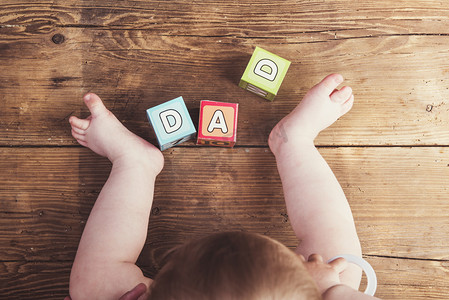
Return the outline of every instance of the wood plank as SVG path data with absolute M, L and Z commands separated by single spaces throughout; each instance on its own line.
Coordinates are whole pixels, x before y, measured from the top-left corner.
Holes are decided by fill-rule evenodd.
M 252 9 L 260 10 L 268 8 L 262 2 L 256 6 L 226 4 L 202 13 L 196 12 L 206 7 L 177 2 L 158 2 L 158 10 L 145 2 L 130 2 L 106 10 L 85 5 L 77 6 L 63 0 L 50 7 L 45 3 L 26 9 L 24 4 L 4 4 L 0 21 L 0 62 L 3 71 L 0 77 L 0 145 L 70 145 L 74 143 L 67 129 L 67 118 L 72 114 L 87 114 L 79 98 L 87 91 L 95 91 L 103 97 L 110 108 L 135 132 L 151 141 L 155 141 L 144 113 L 147 108 L 183 94 L 195 120 L 199 101 L 203 99 L 237 102 L 241 103 L 238 145 L 266 145 L 266 138 L 273 125 L 295 106 L 309 88 L 326 74 L 337 71 L 343 73 L 356 93 L 356 104 L 352 112 L 320 136 L 317 142 L 321 145 L 449 145 L 447 96 L 449 92 L 446 76 L 449 69 L 447 47 L 449 38 L 443 34 L 449 18 L 448 10 L 431 10 L 442 5 L 438 1 L 422 3 L 415 1 L 413 6 L 403 3 L 374 2 L 361 9 L 372 14 L 375 25 L 367 26 L 357 12 L 341 9 L 348 2 L 322 3 L 315 8 L 305 2 L 293 5 L 295 13 L 287 27 L 291 34 L 274 30 L 258 30 L 266 34 L 223 34 L 222 30 L 247 30 L 238 20 L 248 20 L 241 15 Z M 291 60 L 293 64 L 275 102 L 267 102 L 240 89 L 237 84 L 252 51 L 257 44 Z M 348 21 L 356 26 L 347 32 L 340 22 L 347 13 L 358 14 L 360 19 Z M 277 27 L 286 25 L 255 12 L 251 19 Z M 406 20 L 433 31 L 423 34 L 422 27 L 404 32 Z M 146 27 L 137 24 L 148 22 L 154 14 L 163 19 Z M 52 40 L 56 34 L 64 35 L 64 41 L 57 45 Z M 365 28 L 373 28 L 383 32 L 367 33 Z M 86 10 L 89 17 L 81 17 L 79 10 Z M 190 30 L 190 34 L 172 32 L 177 30 Z M 181 16 L 167 18 L 170 12 Z M 218 19 L 211 26 L 211 15 Z M 151 26 L 163 25 L 160 31 Z M 427 21 L 441 23 L 443 28 Z M 387 14 L 392 9 L 396 16 Z M 330 28 L 323 32 L 322 26 Z
M 449 295 L 447 288 L 449 281 L 447 274 L 448 266 L 447 262 L 430 261 L 372 257 L 366 257 L 375 270 L 378 278 L 378 288 L 375 295 L 383 299 L 447 299 Z M 0 262 L 0 298 L 5 299 L 34 299 L 63 299 L 68 293 L 69 276 L 72 262 L 62 261 L 55 262 Z
M 231 2 L 211 1 L 192 2 L 184 0 L 172 1 L 126 1 L 105 5 L 88 1 L 75 1 L 59 0 L 50 2 L 46 1 L 34 1 L 32 5 L 26 0 L 3 1 L 0 7 L 0 23 L 25 27 L 41 24 L 65 27 L 75 26 L 141 29 L 150 29 L 159 34 L 182 35 L 203 35 L 206 30 L 216 35 L 233 35 L 242 37 L 291 35 L 295 38 L 300 38 L 301 34 L 319 33 L 327 39 L 334 39 L 336 31 L 344 37 L 351 37 L 353 31 L 365 30 L 365 35 L 422 33 L 431 34 L 445 33 L 449 22 L 449 7 L 439 0 L 390 1 L 388 0 L 355 2 L 346 0 L 326 1 L 291 0 L 274 3 L 265 0 L 257 1 L 244 0 Z
M 15 300 L 24 299 L 63 299 L 69 295 L 69 279 L 72 262 L 47 261 L 45 262 L 28 262 L 0 262 L 0 299 L 7 299 Z
M 289 223 L 274 159 L 268 149 L 256 148 L 219 149 L 215 148 L 176 148 L 165 152 L 166 164 L 163 173 L 158 177 L 148 239 L 141 262 L 147 266 L 157 265 L 157 261 L 166 250 L 188 239 L 222 230 L 246 230 L 265 234 L 277 239 L 292 248 L 297 244 Z M 440 147 L 422 148 L 343 148 L 320 148 L 339 179 L 350 201 L 365 254 L 411 258 L 449 260 L 449 212 L 448 190 L 447 179 L 449 175 L 449 149 Z M 7 170 L 0 175 L 0 195 L 1 229 L 0 258 L 4 260 L 68 260 L 73 259 L 82 230 L 90 210 L 109 172 L 110 164 L 86 149 L 76 148 L 49 149 L 45 148 L 16 149 L 2 148 L 0 152 L 0 169 Z
M 378 286 L 376 296 L 382 299 L 447 299 L 449 295 L 446 288 L 449 284 L 448 269 L 448 261 L 442 261 L 411 260 L 403 259 L 385 258 L 371 257 L 365 257 L 374 268 L 378 279 Z
M 448 233 L 444 233 L 449 223 L 448 197 L 449 149 L 445 148 L 418 148 L 414 147 L 408 148 L 361 148 L 339 148 L 335 151 L 331 148 L 323 149 L 322 154 L 328 161 L 342 185 L 353 210 L 359 234 L 366 237 L 362 239 L 362 244 L 365 254 L 373 254 L 389 256 L 408 257 L 427 259 L 449 259 L 448 246 L 436 250 L 446 238 Z M 428 235 L 435 241 L 428 243 L 423 241 Z M 412 248 L 419 249 L 416 253 Z
M 100 49 L 91 52 L 80 48 L 77 39 L 86 39 L 80 29 L 65 29 L 64 35 L 75 40 L 55 49 L 49 34 L 37 50 L 47 53 L 47 60 L 32 54 L 36 58 L 12 59 L 1 79 L 10 84 L 2 88 L 1 102 L 0 145 L 73 145 L 74 141 L 69 134 L 67 119 L 71 114 L 87 116 L 80 97 L 87 91 L 94 91 L 103 97 L 107 105 L 132 131 L 154 143 L 155 138 L 146 119 L 145 110 L 180 95 L 184 97 L 196 123 L 200 99 L 240 102 L 237 145 L 246 146 L 251 145 L 266 146 L 267 137 L 272 127 L 296 105 L 310 87 L 328 73 L 337 71 L 344 74 L 355 91 L 356 102 L 353 110 L 333 126 L 321 134 L 317 141 L 318 145 L 448 145 L 449 141 L 448 90 L 446 73 L 449 68 L 446 38 L 426 36 L 412 37 L 382 37 L 374 39 L 358 39 L 329 41 L 324 49 L 322 44 L 284 45 L 271 45 L 262 40 L 249 44 L 232 44 L 231 38 L 220 38 L 227 45 L 210 47 L 215 42 L 208 38 L 152 38 L 154 49 L 128 50 L 120 49 L 120 36 L 127 37 L 127 32 L 91 31 L 92 45 Z M 258 44 L 291 59 L 293 64 L 276 100 L 271 103 L 240 89 L 237 85 L 253 46 Z M 19 43 L 8 50 L 14 53 L 23 45 Z M 67 59 L 67 50 L 74 54 Z M 192 49 L 194 42 L 198 47 Z

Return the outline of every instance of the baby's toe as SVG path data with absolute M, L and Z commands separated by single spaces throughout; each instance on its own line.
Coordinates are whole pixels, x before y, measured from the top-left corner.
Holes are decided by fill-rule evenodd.
M 354 97 L 352 94 L 349 99 L 342 105 L 342 115 L 343 115 L 350 111 L 353 106 L 354 102 Z
M 77 132 L 73 129 L 72 128 L 71 134 L 72 132 L 72 136 L 79 142 L 80 141 L 86 142 L 86 136 L 83 134 L 81 134 Z
M 345 86 L 339 90 L 335 90 L 330 96 L 331 100 L 337 103 L 343 103 L 349 100 L 353 93 L 351 88 L 347 86 Z
M 93 93 L 87 93 L 83 98 L 85 103 L 92 115 L 93 116 L 97 116 L 102 114 L 108 111 L 104 104 L 98 95 L 97 95 Z
M 73 126 L 72 125 L 72 130 L 77 133 L 81 135 L 85 135 L 86 133 L 86 131 L 77 127 Z
M 90 121 L 89 119 L 80 119 L 74 116 L 71 116 L 69 119 L 69 123 L 71 124 L 72 128 L 76 128 L 80 130 L 85 130 L 89 127 Z
M 85 147 L 89 147 L 88 146 L 87 142 L 79 140 L 76 141 L 81 145 Z
M 312 88 L 320 93 L 323 93 L 328 96 L 329 95 L 337 88 L 339 84 L 341 84 L 344 80 L 342 75 L 338 74 L 331 74 L 327 76 L 322 80 L 322 81 Z

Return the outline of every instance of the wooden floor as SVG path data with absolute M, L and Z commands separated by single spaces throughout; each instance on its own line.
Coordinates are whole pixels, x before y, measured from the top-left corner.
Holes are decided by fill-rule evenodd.
M 297 245 L 289 223 L 274 159 L 267 146 L 267 136 L 274 124 L 293 108 L 312 85 L 330 72 L 340 72 L 354 89 L 356 101 L 352 111 L 319 136 L 317 144 L 342 184 L 353 210 L 365 258 L 375 267 L 379 282 L 377 296 L 387 299 L 449 299 L 449 97 L 449 2 L 438 0 L 372 0 L 366 1 L 284 0 L 195 1 L 179 0 L 72 1 L 64 0 L 1 0 L 0 9 L 0 299 L 61 299 L 68 294 L 69 273 L 83 228 L 91 208 L 110 170 L 109 162 L 76 144 L 70 134 L 68 119 L 71 115 L 88 116 L 80 97 L 89 90 L 98 93 L 123 123 L 135 133 L 154 143 L 155 137 L 146 119 L 145 109 L 182 95 L 196 123 L 200 99 L 235 102 L 240 104 L 237 145 L 232 149 L 197 147 L 191 141 L 165 151 L 166 167 L 158 178 L 147 243 L 138 262 L 148 276 L 155 276 L 160 258 L 165 250 L 188 239 L 221 230 L 244 230 L 266 234 L 293 248 Z M 266 101 L 239 88 L 238 83 L 252 52 L 257 45 L 290 60 L 292 64 L 275 102 Z

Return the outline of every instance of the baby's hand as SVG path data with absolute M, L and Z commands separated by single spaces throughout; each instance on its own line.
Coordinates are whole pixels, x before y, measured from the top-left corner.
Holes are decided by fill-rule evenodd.
M 345 270 L 347 266 L 347 262 L 344 258 L 339 258 L 329 263 L 324 263 L 322 256 L 317 254 L 313 254 L 309 256 L 307 263 L 303 257 L 304 263 L 309 273 L 315 281 L 318 286 L 320 293 L 322 294 L 330 288 L 336 285 L 341 284 L 339 274 Z

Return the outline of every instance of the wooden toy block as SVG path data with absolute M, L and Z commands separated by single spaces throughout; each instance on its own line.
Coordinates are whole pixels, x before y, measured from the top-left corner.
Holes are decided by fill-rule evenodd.
M 198 133 L 197 144 L 214 146 L 233 147 L 236 142 L 238 110 L 238 103 L 230 103 L 218 102 L 203 100 L 200 105 L 200 113 Z
M 289 67 L 291 62 L 261 48 L 257 47 L 254 52 L 240 81 L 239 86 L 268 100 L 273 101 L 280 87 Z
M 187 109 L 184 101 L 182 96 L 151 108 L 147 110 L 147 116 L 156 134 L 161 151 L 165 150 L 176 145 L 184 142 L 192 138 L 196 135 L 196 130 Z

